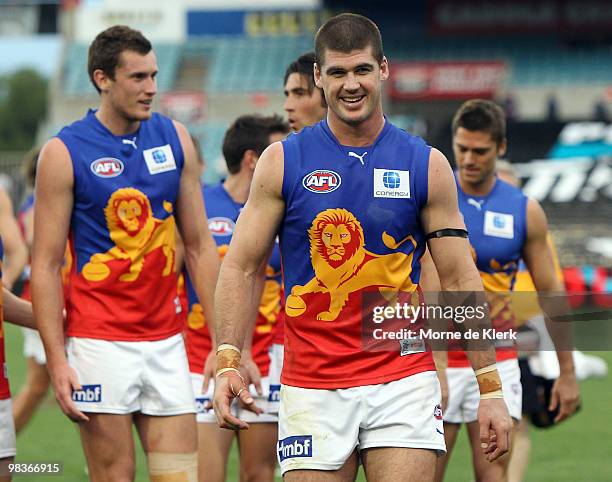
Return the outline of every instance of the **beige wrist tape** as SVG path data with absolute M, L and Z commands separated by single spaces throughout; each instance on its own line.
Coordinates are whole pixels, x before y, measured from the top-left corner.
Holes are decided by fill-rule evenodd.
M 221 345 L 217 351 L 217 374 L 219 374 L 219 371 L 227 368 L 238 369 L 240 365 L 240 361 L 241 355 L 239 350 L 235 349 L 235 347 L 231 348 L 221 348 L 225 345 Z
M 217 348 L 216 353 L 219 353 L 220 351 L 230 349 L 228 350 L 233 350 L 239 353 L 240 355 L 241 351 L 238 347 L 237 347 L 234 345 L 226 343 L 223 343 Z
M 502 389 L 502 383 L 495 363 L 486 367 L 481 368 L 475 371 L 476 378 L 478 383 L 481 396 L 481 399 L 492 398 L 503 398 L 501 393 Z
M 242 377 L 238 369 L 229 367 L 217 370 L 215 377 L 216 376 L 217 377 L 227 372 L 232 371 L 236 372 L 242 379 Z
M 480 399 L 482 400 L 491 399 L 503 399 L 503 394 L 502 390 L 496 390 L 496 391 L 480 395 Z

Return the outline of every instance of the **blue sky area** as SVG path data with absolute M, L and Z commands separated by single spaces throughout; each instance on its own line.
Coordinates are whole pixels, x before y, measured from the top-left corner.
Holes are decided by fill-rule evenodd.
M 52 77 L 60 58 L 61 48 L 61 36 L 53 34 L 52 35 L 38 35 L 34 37 L 12 37 L 0 36 L 0 75 L 5 75 L 24 67 L 31 67 L 37 70 L 46 77 Z

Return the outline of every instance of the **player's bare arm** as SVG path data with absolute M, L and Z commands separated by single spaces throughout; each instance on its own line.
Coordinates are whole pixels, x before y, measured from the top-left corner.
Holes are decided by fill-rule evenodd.
M 555 345 L 560 367 L 560 376 L 554 383 L 550 409 L 554 411 L 559 405 L 559 412 L 555 420 L 557 422 L 563 420 L 575 412 L 579 399 L 579 390 L 576 378 L 571 347 L 571 331 L 569 323 L 561 321 L 570 313 L 570 307 L 564 295 L 566 290 L 558 277 L 554 266 L 553 255 L 547 240 L 548 232 L 546 215 L 537 201 L 530 198 L 527 209 L 527 238 L 522 254 L 539 295 L 540 304 L 546 316 L 547 326 Z
M 65 342 L 62 311 L 64 303 L 61 272 L 73 205 L 73 170 L 70 155 L 67 148 L 61 140 L 54 138 L 44 146 L 39 157 L 37 174 L 35 195 L 37 200 L 34 219 L 34 238 L 32 258 L 32 275 L 31 282 L 34 313 L 47 356 L 47 364 L 58 402 L 66 415 L 75 421 L 89 420 L 86 416 L 76 408 L 72 400 L 72 390 L 81 388 L 76 373 L 68 364 L 64 346 Z
M 495 367 L 495 348 L 491 346 L 487 349 L 466 352 L 471 364 L 477 375 L 481 389 L 481 401 L 479 409 L 479 419 L 481 444 L 490 462 L 509 451 L 509 437 L 512 424 L 507 408 L 501 396 L 501 383 Z M 458 208 L 456 185 L 448 160 L 437 150 L 432 148 L 429 163 L 428 201 L 422 212 L 423 231 L 427 234 L 446 229 L 466 229 Z M 453 236 L 444 236 L 428 240 L 428 244 L 440 281 L 442 291 L 456 291 L 481 293 L 484 291 L 480 277 L 471 255 L 467 238 Z M 484 393 L 480 378 L 497 375 L 492 392 Z M 466 320 L 466 329 L 477 328 L 476 324 L 483 320 Z M 479 370 L 492 370 L 481 374 Z
M 31 303 L 22 299 L 11 293 L 8 289 L 3 287 L 3 306 L 3 313 L 7 322 L 24 327 L 33 329 L 37 328 L 32 309 Z
M 5 260 L 2 271 L 3 285 L 11 289 L 14 283 L 19 277 L 28 260 L 28 250 L 20 233 L 21 233 L 13 212 L 12 202 L 6 192 L 0 188 L 0 234 L 4 246 L 5 256 Z
M 261 374 L 259 369 L 252 356 L 252 343 L 256 325 L 259 309 L 259 305 L 254 305 L 252 313 L 249 317 L 249 324 L 246 331 L 244 342 L 241 354 L 241 367 L 240 371 L 245 379 L 245 383 L 247 386 L 251 383 L 255 386 L 257 393 L 261 395 L 263 391 L 261 384 Z M 253 297 L 260 300 L 263 294 L 266 278 L 266 270 L 269 254 L 262 263 L 255 279 L 255 284 Z
M 241 402 L 251 405 L 253 400 L 238 373 L 240 354 L 254 306 L 259 306 L 262 291 L 257 289 L 257 277 L 271 250 L 284 210 L 284 203 L 282 198 L 283 158 L 283 145 L 277 142 L 267 148 L 258 161 L 251 187 L 249 198 L 238 220 L 235 232 L 222 266 L 215 294 L 215 309 L 219 344 L 218 367 L 214 404 L 216 416 L 221 427 L 228 428 L 248 428 L 248 424 L 232 416 L 229 409 L 231 400 L 240 393 Z
M 180 123 L 174 122 L 180 139 L 184 154 L 184 166 L 180 182 L 179 194 L 177 204 L 177 222 L 184 246 L 185 262 L 199 299 L 202 303 L 205 319 L 214 320 L 213 302 L 214 290 L 217 280 L 219 268 L 219 258 L 216 246 L 208 228 L 199 179 L 199 169 L 197 164 L 195 148 L 187 129 Z M 214 330 L 211 330 L 211 337 L 215 343 Z M 211 328 L 215 324 L 208 322 Z

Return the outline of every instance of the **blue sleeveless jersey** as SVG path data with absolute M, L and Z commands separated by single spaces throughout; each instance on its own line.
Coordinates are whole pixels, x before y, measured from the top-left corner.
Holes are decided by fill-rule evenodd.
M 323 121 L 283 140 L 284 166 L 282 194 L 286 207 L 280 230 L 280 243 L 286 301 L 286 346 L 282 380 L 284 384 L 312 388 L 338 388 L 383 383 L 434 368 L 430 353 L 421 350 L 408 356 L 398 340 L 383 349 L 370 349 L 367 345 L 372 339 L 367 335 L 362 339 L 362 302 L 364 293 L 378 294 L 382 291 L 411 293 L 417 290 L 420 273 L 420 259 L 426 246 L 419 213 L 427 202 L 428 169 L 430 149 L 422 139 L 410 135 L 387 122 L 372 146 L 353 147 L 340 145 L 324 120 Z
M 162 339 L 180 332 L 182 328 L 177 312 L 180 308 L 177 298 L 177 280 L 174 266 L 176 225 L 174 216 L 184 158 L 177 132 L 171 120 L 158 114 L 141 123 L 136 132 L 122 136 L 113 135 L 95 116 L 95 112 L 90 110 L 84 118 L 61 130 L 58 137 L 66 146 L 71 156 L 74 176 L 74 201 L 69 238 L 74 261 L 67 290 L 67 334 L 71 336 L 118 340 L 151 340 Z
M 273 337 L 273 328 L 280 310 L 281 277 L 280 268 L 280 256 L 277 244 L 270 257 L 266 271 L 266 280 L 252 342 L 252 356 L 264 377 L 268 372 L 270 359 L 268 353 Z M 205 186 L 202 191 L 205 203 L 209 229 L 218 247 L 219 255 L 223 258 L 227 251 L 240 213 L 244 205 L 233 200 L 225 189 L 223 183 L 213 186 Z M 210 336 L 202 308 L 189 276 L 185 274 L 189 306 L 185 339 L 191 373 L 202 373 L 205 361 L 212 347 Z
M 499 331 L 505 331 L 516 327 L 515 317 L 510 305 L 510 297 L 508 293 L 513 290 L 519 266 L 522 251 L 527 235 L 527 226 L 526 211 L 528 198 L 518 189 L 498 179 L 493 188 L 487 196 L 473 196 L 465 194 L 457 181 L 459 207 L 464 219 L 469 235 L 469 240 L 478 270 L 481 276 L 485 290 L 489 293 L 489 304 L 492 326 Z M 470 366 L 464 353 L 451 351 L 449 355 L 449 366 Z M 513 358 L 517 355 L 513 347 L 498 346 L 498 360 Z

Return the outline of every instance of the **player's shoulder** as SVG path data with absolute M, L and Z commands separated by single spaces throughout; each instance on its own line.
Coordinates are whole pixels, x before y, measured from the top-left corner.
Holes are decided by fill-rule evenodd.
M 502 195 L 506 198 L 512 198 L 524 200 L 526 201 L 528 198 L 526 194 L 519 188 L 512 185 L 498 178 L 497 179 L 497 191 L 498 195 Z
M 65 139 L 69 137 L 81 135 L 86 132 L 90 132 L 93 124 L 92 123 L 96 111 L 90 108 L 85 115 L 81 118 L 65 126 L 60 130 L 56 136 L 56 138 Z
M 429 147 L 425 140 L 421 137 L 417 135 L 410 133 L 387 120 L 386 121 L 388 132 L 387 137 L 390 141 L 395 142 L 399 142 L 403 143 L 420 148 Z
M 294 132 L 289 133 L 286 138 L 282 142 L 283 144 L 308 143 L 314 141 L 316 138 L 321 136 L 324 132 L 322 125 L 324 121 L 323 120 L 313 125 L 303 127 L 300 131 Z

